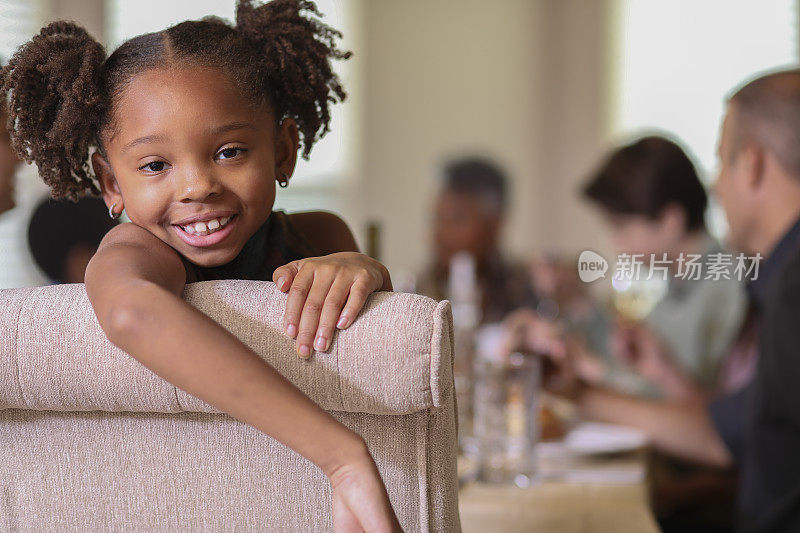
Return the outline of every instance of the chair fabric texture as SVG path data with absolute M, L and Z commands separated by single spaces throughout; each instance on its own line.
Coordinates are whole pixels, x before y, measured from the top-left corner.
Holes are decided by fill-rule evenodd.
M 317 467 L 274 439 L 165 381 L 108 340 L 99 325 L 81 283 L 0 291 L 0 531 L 332 531 L 330 484 Z M 453 329 L 450 303 L 412 294 L 382 292 L 371 295 L 357 320 L 347 329 L 336 333 L 330 349 L 303 360 L 294 353 L 294 343 L 280 328 L 287 297 L 270 281 L 222 280 L 186 284 L 184 299 L 235 335 L 319 405 L 364 438 L 376 462 L 404 530 L 414 532 L 460 531 L 457 494 L 455 395 L 453 384 Z

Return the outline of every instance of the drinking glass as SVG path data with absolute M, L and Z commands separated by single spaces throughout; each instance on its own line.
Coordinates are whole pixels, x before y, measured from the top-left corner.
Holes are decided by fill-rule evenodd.
M 535 450 L 539 435 L 538 412 L 541 364 L 538 356 L 518 353 L 476 358 L 474 390 L 474 424 L 473 429 L 479 448 L 479 480 L 492 483 L 511 483 L 521 486 L 528 486 L 533 480 L 536 473 Z

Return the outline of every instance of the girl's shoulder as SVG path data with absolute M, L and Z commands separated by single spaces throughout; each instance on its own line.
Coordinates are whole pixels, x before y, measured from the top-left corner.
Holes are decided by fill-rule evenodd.
M 319 255 L 326 255 L 332 253 L 346 251 L 359 251 L 353 235 L 348 226 L 340 217 L 333 213 L 324 211 L 308 211 L 289 214 L 281 214 L 287 218 L 287 224 L 292 226 L 301 234 L 319 251 Z

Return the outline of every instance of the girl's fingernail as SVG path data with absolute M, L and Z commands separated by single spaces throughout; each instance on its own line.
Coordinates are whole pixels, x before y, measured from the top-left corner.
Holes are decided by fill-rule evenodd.
M 295 337 L 297 333 L 297 329 L 295 325 L 293 324 L 289 324 L 286 329 L 287 335 L 288 335 L 293 338 Z
M 284 290 L 284 285 L 286 281 L 286 278 L 282 276 L 277 280 L 277 286 L 281 291 Z
M 314 346 L 317 351 L 324 351 L 326 347 L 326 340 L 325 338 L 321 336 L 317 336 L 316 340 L 315 341 Z
M 337 323 L 337 327 L 338 329 L 342 329 L 346 327 L 347 323 L 347 318 L 346 316 L 342 316 Z
M 310 350 L 309 346 L 305 345 L 301 345 L 299 349 L 299 352 L 300 356 L 306 358 L 310 356 Z

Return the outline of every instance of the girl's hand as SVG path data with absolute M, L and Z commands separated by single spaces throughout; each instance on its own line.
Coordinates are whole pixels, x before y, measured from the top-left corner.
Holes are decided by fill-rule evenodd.
M 355 252 L 340 252 L 321 257 L 308 258 L 292 262 L 275 270 L 273 280 L 281 291 L 289 293 L 283 324 L 284 329 L 289 336 L 296 339 L 296 351 L 302 358 L 310 357 L 312 350 L 325 351 L 329 349 L 334 333 L 334 328 L 345 329 L 353 322 L 371 293 L 379 290 L 392 291 L 392 286 L 388 270 L 379 262 L 363 254 Z
M 403 532 L 392 507 L 382 481 L 371 457 L 368 461 L 339 468 L 330 477 L 332 489 L 334 531 L 338 533 L 347 532 L 383 532 L 388 533 Z

